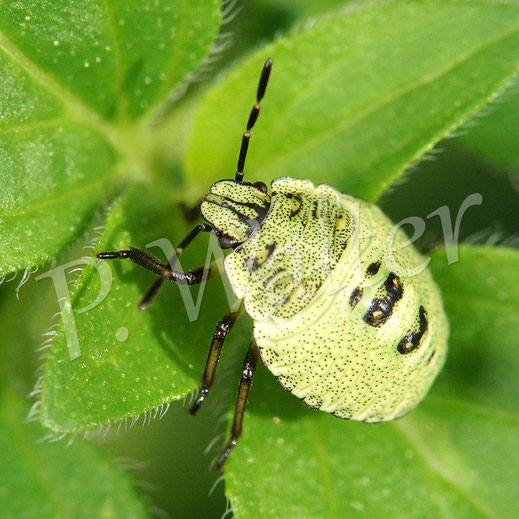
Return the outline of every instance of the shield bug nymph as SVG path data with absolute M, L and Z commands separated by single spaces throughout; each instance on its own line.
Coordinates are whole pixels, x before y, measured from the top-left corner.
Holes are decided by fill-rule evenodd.
M 175 255 L 166 263 L 137 248 L 97 254 L 100 259 L 129 259 L 159 276 L 140 304 L 140 310 L 147 306 L 165 280 L 180 284 L 194 285 L 212 276 L 210 268 L 200 267 L 185 273 L 174 270 L 178 256 L 200 232 L 215 233 L 221 249 L 230 249 L 224 260 L 225 270 L 235 295 L 241 300 L 240 309 L 226 314 L 216 326 L 197 398 L 190 411 L 193 415 L 200 408 L 211 388 L 224 340 L 244 309 L 254 321 L 252 338 L 243 363 L 230 439 L 218 460 L 221 469 L 241 433 L 243 417 L 258 356 L 281 385 L 311 407 L 345 418 L 373 423 L 402 417 L 423 399 L 445 361 L 447 351 L 448 325 L 439 291 L 424 263 L 424 257 L 411 245 L 406 247 L 407 238 L 402 230 L 396 228 L 377 206 L 342 193 L 327 185 L 314 186 L 311 181 L 288 177 L 276 178 L 268 189 L 264 182 L 244 182 L 244 168 L 251 131 L 258 117 L 272 67 L 272 60 L 268 58 L 262 69 L 255 103 L 251 111 L 242 140 L 235 177 L 214 183 L 200 204 L 200 213 L 207 223 L 197 225 L 177 247 Z

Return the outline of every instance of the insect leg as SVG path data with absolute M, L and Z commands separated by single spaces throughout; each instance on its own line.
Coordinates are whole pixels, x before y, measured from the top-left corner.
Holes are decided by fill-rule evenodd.
M 207 224 L 199 224 L 193 229 L 176 248 L 175 252 L 168 262 L 169 266 L 162 275 L 150 288 L 139 305 L 139 310 L 144 310 L 149 304 L 155 296 L 166 279 L 170 279 L 170 277 L 173 273 L 173 269 L 178 259 L 179 254 L 187 247 L 200 232 L 208 232 L 212 231 L 212 227 Z M 208 278 L 204 276 L 204 268 L 200 269 L 196 269 L 197 273 L 192 279 L 197 282 L 185 283 L 188 284 L 197 284 Z
M 242 366 L 242 374 L 238 391 L 230 440 L 218 459 L 217 468 L 222 469 L 231 451 L 237 443 L 242 431 L 242 426 L 245 410 L 254 372 L 258 361 L 258 349 L 255 341 L 251 340 L 249 347 Z
M 218 323 L 212 339 L 204 371 L 202 378 L 202 382 L 196 400 L 189 411 L 193 416 L 199 410 L 213 383 L 215 373 L 225 338 L 232 328 L 236 321 L 243 311 L 242 307 L 236 311 L 227 313 Z
M 96 254 L 99 259 L 129 259 L 135 263 L 151 271 L 161 277 L 152 286 L 148 291 L 139 305 L 139 309 L 143 310 L 147 307 L 162 285 L 165 280 L 169 280 L 178 284 L 192 285 L 197 284 L 215 275 L 216 270 L 212 264 L 209 268 L 200 267 L 186 273 L 177 272 L 173 270 L 179 255 L 200 232 L 210 232 L 213 228 L 207 224 L 200 224 L 193 229 L 176 248 L 174 255 L 170 258 L 168 263 L 162 262 L 150 254 L 140 249 L 130 247 L 130 250 L 110 251 Z

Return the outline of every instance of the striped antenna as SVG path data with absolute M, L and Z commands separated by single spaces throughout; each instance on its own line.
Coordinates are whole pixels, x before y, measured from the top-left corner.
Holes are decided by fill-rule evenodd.
M 260 103 L 265 93 L 272 67 L 272 59 L 268 58 L 264 63 L 259 82 L 257 91 L 256 102 L 251 111 L 247 123 L 246 130 L 243 135 L 241 145 L 235 179 L 237 181 L 242 181 L 244 174 L 244 168 L 250 137 L 250 131 L 253 127 L 258 117 L 260 110 Z

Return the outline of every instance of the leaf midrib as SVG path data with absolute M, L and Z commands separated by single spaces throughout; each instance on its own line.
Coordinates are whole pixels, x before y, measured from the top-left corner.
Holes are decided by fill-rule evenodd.
M 136 147 L 134 142 L 141 141 L 146 141 L 142 126 L 137 123 L 131 123 L 126 122 L 124 126 L 118 126 L 93 110 L 74 94 L 65 88 L 48 72 L 44 70 L 33 61 L 8 38 L 4 33 L 0 30 L 0 49 L 15 63 L 25 70 L 30 76 L 59 101 L 69 114 L 70 119 L 82 122 L 105 137 L 111 146 L 123 156 L 128 158 L 128 163 L 140 165 L 144 160 L 149 159 L 142 152 L 142 148 Z M 153 169 L 150 163 L 146 169 Z M 134 137 L 129 138 L 133 131 Z M 19 125 L 22 130 L 23 125 Z
M 514 308 L 514 302 L 516 309 L 519 303 L 519 300 L 515 300 L 511 298 L 504 300 L 493 299 L 493 298 L 483 295 L 463 293 L 459 291 L 454 291 L 451 286 L 439 280 L 438 284 L 441 288 L 443 295 L 448 294 L 452 300 L 459 300 L 461 299 L 474 305 L 486 307 L 492 309 L 506 305 L 510 308 Z
M 123 83 L 124 77 L 123 72 L 121 48 L 115 20 L 114 12 L 109 0 L 102 0 L 101 2 L 107 17 L 107 25 L 111 35 L 112 39 L 115 57 L 115 63 L 117 102 L 118 111 L 117 112 L 120 118 L 127 121 L 128 117 L 128 101 L 126 93 Z
M 306 85 L 302 95 L 292 99 L 284 108 L 284 114 L 288 113 L 295 106 L 300 104 L 301 100 L 309 96 L 304 93 L 311 91 L 314 84 L 319 84 L 328 82 L 326 78 L 334 73 L 342 64 L 344 60 L 348 60 L 348 52 L 340 60 L 334 61 L 328 66 L 326 66 L 320 74 L 313 77 Z M 379 0 L 365 6 L 361 6 L 354 4 L 345 8 L 343 12 L 337 13 L 340 15 L 352 11 L 356 13 L 363 13 L 367 11 L 389 7 L 399 4 L 413 4 L 413 2 L 396 0 Z M 426 85 L 429 77 L 434 80 L 442 76 L 441 70 L 439 75 L 432 73 L 417 80 L 416 84 L 419 88 L 422 79 L 426 79 Z M 464 3 L 463 0 L 444 0 L 444 4 L 457 4 Z M 484 5 L 490 3 L 484 1 L 470 1 Z M 473 53 L 480 52 L 473 49 L 467 52 L 469 56 Z M 448 71 L 458 65 L 455 62 L 454 65 L 444 69 Z M 283 128 L 283 118 L 279 122 L 279 127 Z M 385 104 L 383 100 L 378 106 L 382 106 Z M 362 119 L 362 109 L 358 112 Z M 517 8 L 517 4 L 502 4 L 505 5 L 513 5 Z M 415 89 L 411 85 L 409 90 Z M 498 4 L 498 2 L 492 1 L 491 3 Z M 459 63 L 464 63 L 462 58 Z M 394 92 L 398 95 L 398 89 Z M 352 114 L 351 113 L 347 120 L 349 120 Z M 406 93 L 405 89 L 400 89 Z M 361 7 L 356 10 L 355 7 Z
M 63 87 L 52 75 L 42 69 L 37 65 L 22 51 L 0 30 L 0 49 L 4 51 L 13 61 L 19 65 L 31 76 L 48 90 L 52 94 L 58 99 L 62 100 L 65 107 L 72 113 L 80 114 L 82 119 L 89 123 L 92 127 L 101 129 L 111 142 L 118 143 L 119 141 L 116 128 L 99 114 L 90 109 L 87 105 L 68 90 Z
M 26 123 L 16 125 L 7 125 L 0 127 L 0 135 L 9 135 L 21 133 L 23 132 L 41 129 L 47 129 L 68 122 L 67 118 L 61 116 L 50 119 L 30 121 Z
M 513 421 L 514 423 L 519 422 L 519 413 L 502 409 L 489 407 L 484 405 L 474 403 L 474 402 L 455 397 L 443 395 L 444 394 L 433 394 L 427 396 L 427 400 L 436 401 L 444 405 L 449 405 L 458 407 L 462 406 L 476 413 L 490 417 L 493 421 L 498 420 L 502 420 Z
M 340 516 L 338 512 L 338 505 L 335 493 L 333 491 L 333 476 L 330 467 L 326 450 L 321 441 L 323 436 L 319 434 L 317 427 L 318 421 L 311 419 L 314 417 L 309 417 L 306 421 L 308 429 L 312 438 L 312 443 L 319 459 L 320 459 L 319 468 L 323 483 L 323 487 L 327 497 L 326 501 L 330 512 L 330 517 L 340 519 Z

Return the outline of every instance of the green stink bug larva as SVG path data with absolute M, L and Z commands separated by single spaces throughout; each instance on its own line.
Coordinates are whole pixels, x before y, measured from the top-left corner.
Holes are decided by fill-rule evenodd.
M 374 423 L 402 417 L 423 399 L 444 363 L 447 351 L 448 325 L 439 291 L 418 251 L 408 243 L 406 235 L 374 205 L 342 193 L 327 185 L 314 186 L 310 181 L 284 177 L 273 180 L 270 193 L 263 182 L 250 183 L 242 179 L 251 130 L 257 119 L 272 67 L 272 60 L 268 58 L 263 67 L 258 87 L 256 104 L 252 108 L 242 140 L 235 178 L 214 183 L 200 205 L 200 213 L 207 223 L 197 225 L 179 245 L 168 264 L 137 248 L 97 254 L 100 259 L 129 259 L 160 276 L 138 306 L 142 310 L 147 306 L 165 280 L 190 285 L 199 283 L 215 274 L 211 267 L 200 267 L 185 273 L 174 270 L 179 254 L 201 232 L 214 232 L 222 249 L 232 249 L 224 259 L 225 270 L 235 295 L 241 300 L 240 310 L 227 313 L 216 326 L 198 395 L 190 411 L 196 414 L 211 387 L 225 337 L 244 310 L 254 319 L 253 335 L 243 364 L 230 440 L 218 460 L 218 468 L 222 467 L 240 435 L 246 403 L 258 356 L 282 386 L 311 407 L 344 418 Z

